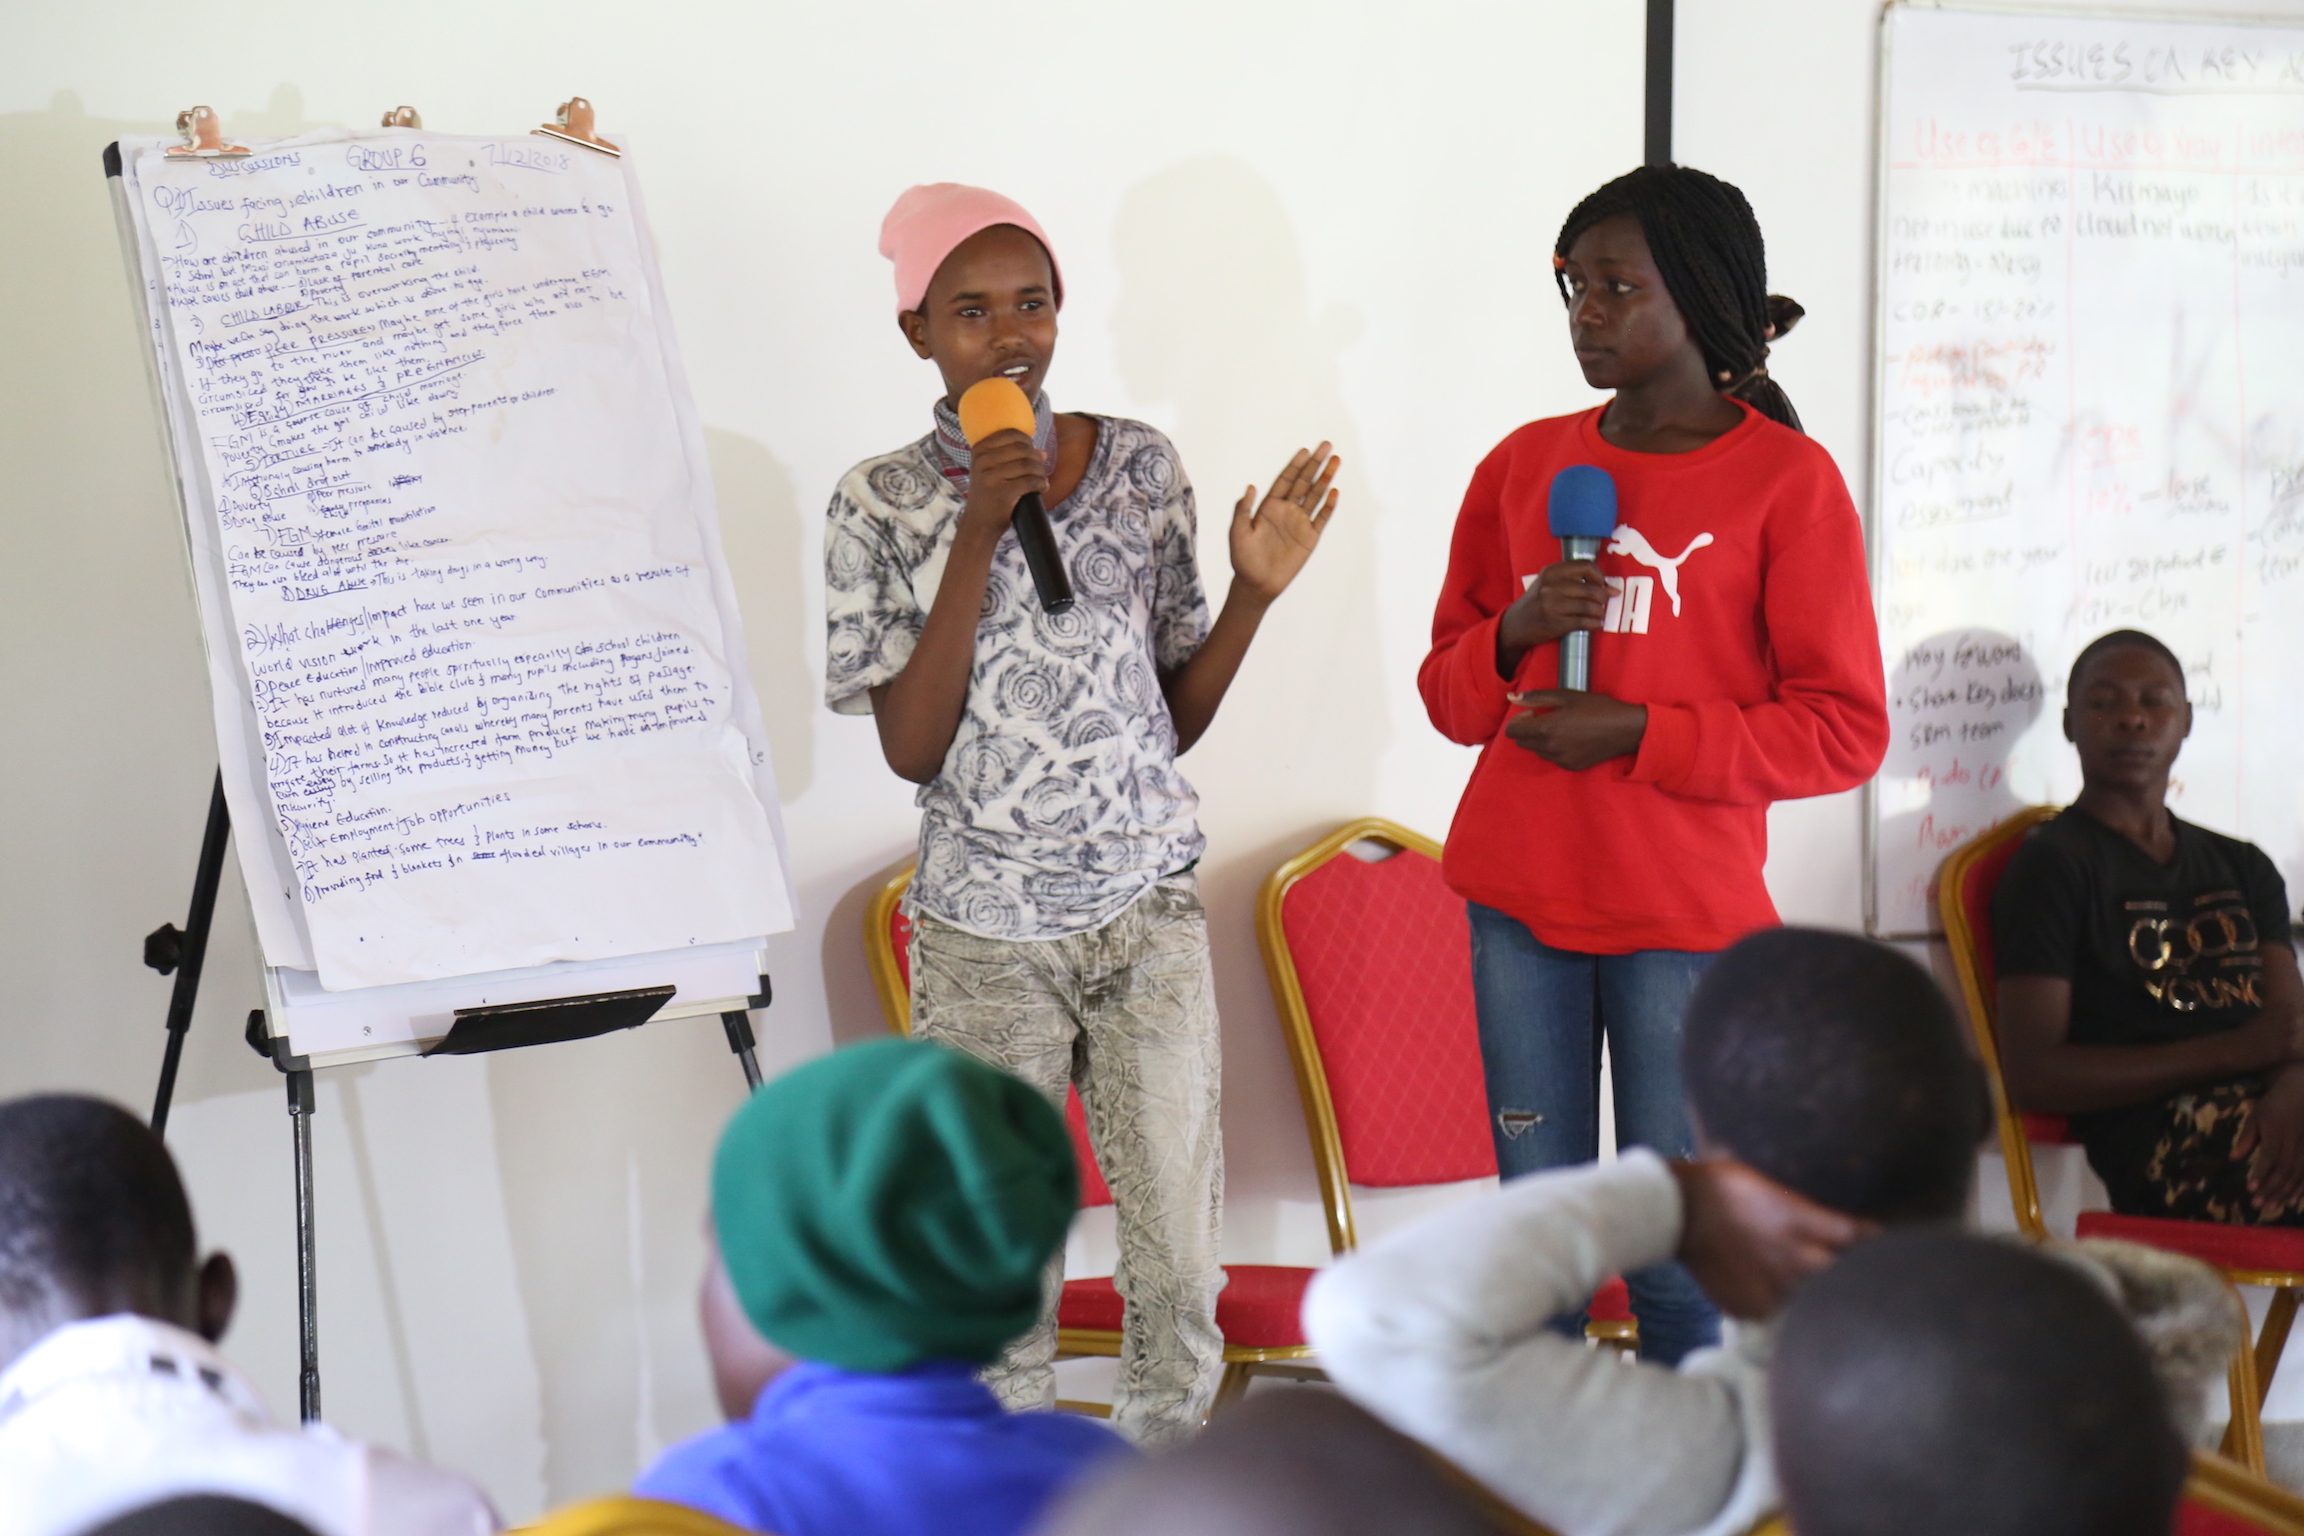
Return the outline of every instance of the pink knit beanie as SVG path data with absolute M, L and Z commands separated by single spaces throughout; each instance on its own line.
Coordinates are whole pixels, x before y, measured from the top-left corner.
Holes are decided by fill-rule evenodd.
M 1036 220 L 1017 203 L 993 191 L 952 182 L 912 186 L 899 197 L 883 221 L 878 250 L 894 263 L 899 311 L 918 310 L 935 271 L 956 247 L 981 230 L 1001 224 L 1016 225 L 1033 236 L 1047 253 L 1058 304 L 1062 301 L 1062 278 L 1050 241 Z

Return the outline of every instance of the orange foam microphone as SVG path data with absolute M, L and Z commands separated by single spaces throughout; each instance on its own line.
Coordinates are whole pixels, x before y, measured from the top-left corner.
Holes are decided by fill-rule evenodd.
M 1010 519 L 1043 609 L 1054 614 L 1074 606 L 1075 597 L 1041 497 L 1029 492 L 1018 500 Z M 1018 385 L 1006 377 L 994 376 L 979 381 L 964 392 L 956 405 L 962 432 L 972 448 L 990 435 L 1011 428 L 1033 438 L 1037 419 L 1032 405 Z

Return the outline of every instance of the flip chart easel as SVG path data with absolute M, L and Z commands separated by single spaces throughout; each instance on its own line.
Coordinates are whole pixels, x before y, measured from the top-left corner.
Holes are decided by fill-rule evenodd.
M 770 770 L 710 501 L 709 480 L 634 183 L 578 96 L 529 139 L 426 135 L 413 107 L 386 112 L 381 130 L 241 145 L 206 106 L 179 115 L 180 145 L 110 145 L 104 157 L 177 489 L 209 662 L 221 754 L 187 918 L 146 938 L 145 963 L 175 978 L 152 1126 L 164 1132 L 228 848 L 236 842 L 263 953 L 266 1007 L 250 1013 L 247 1042 L 285 1073 L 295 1161 L 304 1418 L 319 1416 L 311 1121 L 316 1068 L 403 1055 L 466 1054 L 586 1038 L 651 1022 L 716 1014 L 751 1086 L 760 1081 L 749 1011 L 771 1001 L 758 945 L 791 924 L 791 894 Z M 606 383 L 578 376 L 607 344 L 629 349 Z M 631 882 L 630 914 L 586 896 Z

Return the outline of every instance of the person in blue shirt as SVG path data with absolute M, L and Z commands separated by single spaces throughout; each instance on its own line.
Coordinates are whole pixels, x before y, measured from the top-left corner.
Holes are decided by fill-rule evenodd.
M 762 1088 L 733 1116 L 720 1141 L 712 1176 L 714 1254 L 700 1307 L 717 1389 L 732 1422 L 668 1450 L 634 1485 L 636 1495 L 688 1505 L 754 1531 L 796 1536 L 1022 1536 L 1052 1497 L 1093 1466 L 1135 1453 L 1107 1427 L 1076 1415 L 1005 1412 L 977 1373 L 1038 1318 L 1042 1277 L 1078 1203 L 1077 1168 L 1060 1114 L 1022 1081 L 933 1041 L 889 1039 L 849 1047 L 808 1063 Z

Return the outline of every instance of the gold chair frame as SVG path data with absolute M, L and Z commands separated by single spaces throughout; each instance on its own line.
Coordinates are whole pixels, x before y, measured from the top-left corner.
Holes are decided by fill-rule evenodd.
M 2026 1237 L 2043 1242 L 2048 1236 L 2022 1113 L 2013 1103 L 2005 1081 L 1997 1035 L 1996 998 L 1987 992 L 1976 931 L 1961 895 L 1969 873 L 1978 863 L 2060 812 L 2060 806 L 2027 806 L 1948 854 L 1937 876 L 1937 906 L 1979 1058 L 1985 1068 L 2016 1221 Z M 2275 1292 L 2252 1349 L 2245 1339 L 2228 1372 L 2232 1419 L 2221 1450 L 2247 1470 L 2260 1475 L 2265 1468 L 2260 1413 L 2295 1319 L 2304 1272 L 2220 1267 L 2232 1284 L 2270 1287 Z
M 2059 812 L 2055 806 L 2032 806 L 2021 810 L 1948 854 L 1937 876 L 1937 905 L 1974 1040 L 1987 1077 L 2016 1220 L 2025 1235 L 2037 1241 L 2049 1237 L 2042 1213 L 2039 1192 L 2021 1113 L 2014 1108 L 2006 1088 L 1997 1040 L 1996 999 L 1986 993 L 1977 935 L 1961 896 L 1968 874 L 1981 861 Z
M 1357 1234 L 1339 1128 L 1321 1053 L 1281 918 L 1287 892 L 1298 882 L 1358 842 L 1366 840 L 1440 861 L 1442 844 L 1388 819 L 1368 817 L 1348 822 L 1275 869 L 1260 887 L 1256 911 L 1256 933 L 1299 1091 L 1334 1255 L 1343 1256 L 1357 1247 Z M 1637 1346 L 1636 1322 L 1596 1320 L 1587 1324 L 1587 1336 L 1623 1351 Z
M 1274 869 L 1259 888 L 1255 917 L 1256 935 L 1297 1084 L 1333 1251 L 1339 1257 L 1358 1245 L 1339 1126 L 1321 1052 L 1282 921 L 1285 898 L 1295 884 L 1363 839 L 1439 860 L 1442 845 L 1394 822 L 1372 816 L 1347 823 Z
M 882 1010 L 891 1032 L 909 1036 L 911 1029 L 908 989 L 890 937 L 892 922 L 916 867 L 909 861 L 874 892 L 865 908 L 864 931 L 867 958 Z M 1212 1414 L 1234 1403 L 1245 1393 L 1252 1377 L 1258 1373 L 1317 1378 L 1321 1373 L 1306 1364 L 1314 1353 L 1308 1345 L 1275 1347 L 1227 1345 L 1223 1349 L 1224 1368 L 1211 1408 Z M 1123 1335 L 1119 1331 L 1058 1327 L 1057 1358 L 1119 1357 Z M 1108 1405 L 1068 1402 L 1062 1405 L 1076 1411 L 1109 1413 Z
M 2273 1536 L 2304 1536 L 2304 1498 L 2227 1456 L 2198 1450 L 2193 1455 L 2193 1469 L 2186 1485 L 2186 1495 L 2200 1504 L 2246 1522 Z
M 687 1505 L 621 1494 L 585 1499 L 548 1512 L 511 1530 L 545 1536 L 747 1536 L 743 1529 Z

